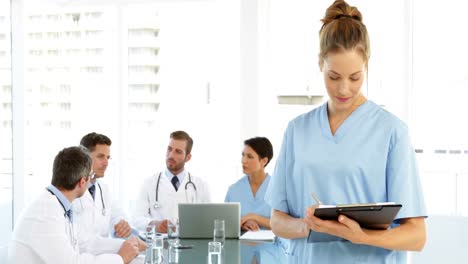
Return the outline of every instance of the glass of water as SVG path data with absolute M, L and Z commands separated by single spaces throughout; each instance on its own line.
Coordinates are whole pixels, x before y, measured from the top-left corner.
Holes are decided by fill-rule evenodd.
M 168 250 L 168 263 L 170 264 L 179 263 L 179 248 L 178 250 L 179 242 L 177 238 L 177 240 L 173 239 L 174 240 L 168 240 L 169 245 Z
M 146 250 L 145 257 L 145 264 L 152 264 L 156 263 L 154 261 L 155 257 L 153 247 L 156 234 L 154 225 L 149 225 L 151 226 L 148 226 L 144 235 L 145 235 L 145 240 L 147 248 Z
M 180 227 L 179 226 L 179 222 L 178 218 L 173 218 L 169 220 L 168 225 L 168 241 L 172 242 L 176 242 L 173 244 L 178 244 L 179 242 L 179 231 Z
M 220 242 L 214 242 L 214 241 L 208 243 L 208 264 L 220 264 L 221 262 L 221 254 L 222 246 Z
M 225 237 L 225 221 L 221 219 L 215 219 L 214 221 L 213 240 L 215 242 L 220 242 L 222 247 L 223 245 L 224 247 Z
M 150 242 L 151 243 L 154 239 L 156 235 L 156 229 L 154 225 L 148 225 L 146 229 L 145 236 L 146 242 Z
M 163 259 L 164 237 L 160 235 L 156 235 L 158 236 L 155 236 L 154 241 L 152 244 L 152 253 L 153 263 L 156 264 L 162 263 Z

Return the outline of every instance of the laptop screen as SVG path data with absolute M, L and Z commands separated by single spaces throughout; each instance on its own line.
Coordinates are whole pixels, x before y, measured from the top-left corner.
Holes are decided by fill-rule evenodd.
M 240 203 L 180 203 L 178 207 L 180 230 L 180 238 L 213 238 L 214 220 L 217 219 L 223 219 L 225 222 L 225 238 L 239 238 L 240 234 Z

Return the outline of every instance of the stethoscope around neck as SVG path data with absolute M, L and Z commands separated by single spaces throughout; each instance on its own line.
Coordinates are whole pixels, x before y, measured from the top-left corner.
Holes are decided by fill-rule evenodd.
M 94 184 L 97 185 L 99 188 L 100 192 L 100 196 L 101 200 L 102 208 L 101 212 L 102 216 L 106 216 L 106 214 L 107 212 L 105 203 L 103 197 L 102 189 L 99 183 L 97 182 Z M 80 198 L 81 207 L 83 208 L 82 202 Z
M 191 184 L 195 192 L 195 201 L 196 199 L 197 194 L 197 190 L 196 186 L 192 180 L 191 177 L 190 173 L 188 171 L 188 180 L 184 186 L 185 190 L 186 201 L 188 202 L 187 192 L 189 184 L 190 186 Z M 154 209 L 158 209 L 161 208 L 161 205 L 158 198 L 160 181 L 162 173 L 163 172 L 160 172 L 158 178 L 156 187 L 155 200 Z
M 48 186 L 46 189 L 46 190 L 56 197 L 58 201 L 62 207 L 64 211 L 64 217 L 68 219 L 69 230 L 70 240 L 71 238 L 71 243 L 74 249 L 76 247 L 78 243 L 78 239 L 75 236 L 73 221 L 71 217 L 67 213 L 67 211 L 64 204 L 62 202 L 56 195 Z
M 96 183 L 98 186 L 100 190 L 100 195 L 102 206 L 102 212 L 101 210 L 102 216 L 106 216 L 106 208 L 103 197 L 102 189 L 99 183 Z

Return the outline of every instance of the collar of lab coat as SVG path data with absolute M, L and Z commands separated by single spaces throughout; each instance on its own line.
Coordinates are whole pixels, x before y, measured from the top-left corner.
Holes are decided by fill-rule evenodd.
M 65 211 L 67 212 L 68 211 L 71 209 L 71 204 L 68 200 L 63 194 L 63 193 L 54 186 L 52 185 L 50 185 L 46 188 L 49 190 L 54 194 L 63 206 Z
M 99 197 L 104 194 L 101 193 L 102 188 L 99 188 L 100 184 L 99 180 L 97 180 L 93 183 L 95 184 L 88 183 L 88 189 L 93 185 L 97 186 L 96 187 L 95 192 L 95 197 Z M 87 190 L 83 196 L 81 197 L 94 202 L 95 201 L 92 197 L 89 191 Z
M 187 172 L 185 168 L 184 169 L 184 170 L 178 174 L 176 175 L 179 181 L 179 183 L 182 183 L 186 177 L 185 177 Z M 165 171 L 165 176 L 166 174 L 168 181 L 169 179 L 170 183 L 174 175 L 166 168 Z
M 87 188 L 89 189 L 91 186 L 96 185 L 97 182 L 98 184 L 98 180 L 96 179 L 94 183 L 91 183 L 91 181 L 88 182 Z

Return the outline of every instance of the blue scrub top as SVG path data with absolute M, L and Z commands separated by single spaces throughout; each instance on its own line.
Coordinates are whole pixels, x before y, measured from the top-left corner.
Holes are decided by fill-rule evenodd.
M 327 109 L 327 103 L 290 121 L 284 136 L 281 150 L 276 164 L 275 171 L 264 199 L 271 207 L 297 218 L 304 218 L 306 208 L 316 203 L 310 195 L 313 191 L 324 204 L 337 204 L 387 202 L 400 203 L 402 207 L 397 216 L 393 226 L 398 225 L 398 219 L 410 217 L 426 216 L 425 206 L 414 151 L 411 145 L 407 126 L 395 116 L 368 100 L 352 113 L 341 125 L 333 136 L 329 125 Z M 288 263 L 406 263 L 406 252 L 388 250 L 371 246 L 354 244 L 338 238 L 330 242 L 314 243 L 307 243 L 307 238 L 291 239 L 287 253 Z
M 253 194 L 250 185 L 249 180 L 247 175 L 243 177 L 235 183 L 229 187 L 228 191 L 225 198 L 225 202 L 240 202 L 241 206 L 241 217 L 249 213 L 254 213 L 267 218 L 270 218 L 271 214 L 271 207 L 265 202 L 264 197 L 270 181 L 271 176 L 267 174 L 266 177 L 260 187 L 257 191 L 255 197 Z
M 257 191 L 255 196 L 253 195 L 247 174 L 235 183 L 229 187 L 228 191 L 225 198 L 225 202 L 240 202 L 241 206 L 241 217 L 249 213 L 254 213 L 267 218 L 271 218 L 271 207 L 265 202 L 264 197 L 270 181 L 271 177 L 268 173 L 260 187 Z M 264 242 L 254 246 L 241 243 L 241 263 L 253 263 L 255 259 L 257 263 L 285 263 L 285 255 L 283 254 L 286 243 L 283 239 L 278 239 L 273 243 Z
M 282 264 L 286 263 L 286 257 L 284 253 L 284 247 L 281 240 L 278 240 L 273 243 L 269 242 L 258 242 L 258 243 L 250 241 L 244 242 L 246 241 L 240 241 L 241 249 L 241 264 L 259 263 L 260 264 L 272 264 L 270 263 Z

